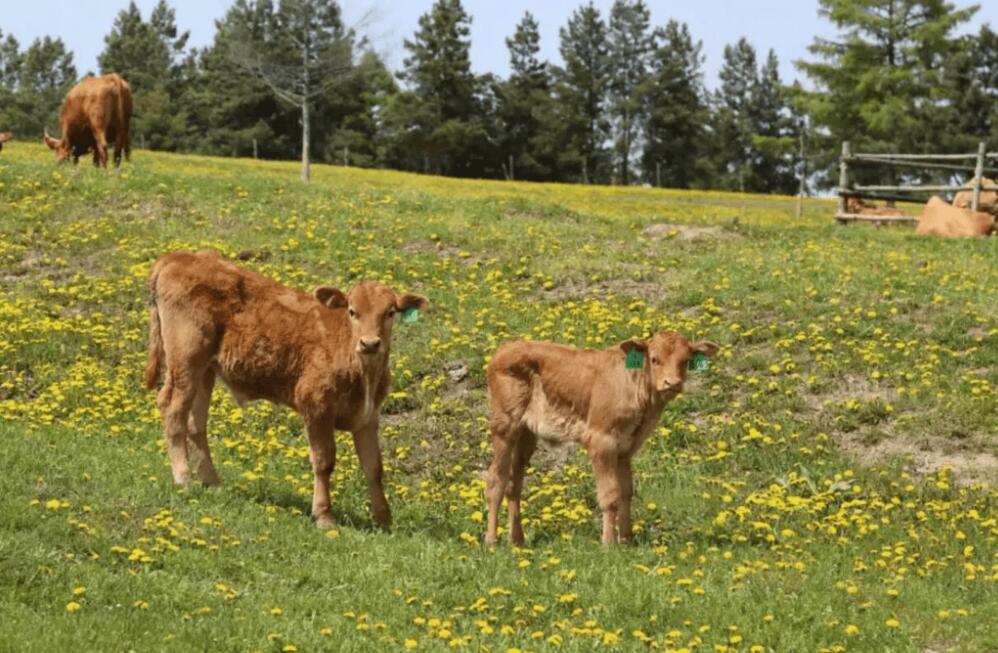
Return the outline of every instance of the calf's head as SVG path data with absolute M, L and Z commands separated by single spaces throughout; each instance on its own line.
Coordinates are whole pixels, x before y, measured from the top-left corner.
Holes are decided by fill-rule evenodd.
M 328 286 L 321 286 L 315 289 L 314 295 L 321 303 L 330 308 L 346 308 L 351 328 L 352 338 L 358 353 L 365 356 L 373 356 L 388 350 L 390 346 L 392 330 L 395 316 L 409 309 L 426 310 L 429 304 L 425 297 L 409 294 L 399 296 L 386 285 L 376 282 L 364 282 L 356 286 L 347 293 Z
M 626 354 L 635 349 L 640 351 L 645 357 L 645 367 L 650 373 L 650 379 L 656 392 L 674 395 L 682 391 L 689 360 L 697 352 L 712 358 L 719 350 L 719 345 L 709 341 L 691 343 L 682 335 L 676 332 L 667 331 L 658 333 L 648 341 L 630 340 L 621 343 L 620 347 Z

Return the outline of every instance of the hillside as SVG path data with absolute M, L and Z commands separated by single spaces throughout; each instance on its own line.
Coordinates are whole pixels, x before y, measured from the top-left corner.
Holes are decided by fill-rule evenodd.
M 469 181 L 319 165 L 309 188 L 299 184 L 297 165 L 137 152 L 120 173 L 56 165 L 44 147 L 14 142 L 0 154 L 0 426 L 4 455 L 0 498 L 0 648 L 15 650 L 489 650 L 693 649 L 719 651 L 982 651 L 998 642 L 998 240 L 942 241 L 917 238 L 910 230 L 836 226 L 829 201 L 810 201 L 804 221 L 793 220 L 794 199 L 717 193 Z M 214 489 L 173 487 L 153 394 L 141 387 L 148 323 L 146 276 L 157 255 L 178 248 L 214 248 L 286 283 L 306 288 L 374 279 L 428 296 L 433 307 L 418 323 L 398 325 L 393 348 L 394 389 L 385 407 L 381 439 L 395 527 L 389 535 L 373 529 L 350 435 L 339 433 L 333 504 L 338 527 L 326 534 L 308 521 L 312 475 L 300 418 L 260 402 L 241 409 L 219 388 L 215 393 L 208 436 L 225 485 Z M 663 328 L 713 340 L 724 348 L 709 371 L 693 377 L 636 460 L 636 543 L 615 551 L 600 548 L 594 489 L 588 460 L 577 451 L 540 451 L 525 483 L 527 548 L 483 550 L 483 469 L 489 461 L 483 364 L 500 341 L 519 336 L 600 348 Z M 465 363 L 468 377 L 454 382 L 447 371 Z

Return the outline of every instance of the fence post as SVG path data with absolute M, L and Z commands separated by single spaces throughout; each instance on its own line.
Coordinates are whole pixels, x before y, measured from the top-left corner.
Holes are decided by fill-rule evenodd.
M 845 193 L 848 191 L 849 182 L 848 165 L 848 160 L 851 156 L 850 141 L 843 141 L 840 162 L 840 175 L 838 193 L 839 191 L 839 212 L 843 215 L 847 213 L 847 202 Z
M 980 196 L 982 185 L 986 147 L 986 143 L 982 141 L 979 145 L 976 163 L 974 183 L 971 206 L 971 210 L 976 212 L 979 207 Z

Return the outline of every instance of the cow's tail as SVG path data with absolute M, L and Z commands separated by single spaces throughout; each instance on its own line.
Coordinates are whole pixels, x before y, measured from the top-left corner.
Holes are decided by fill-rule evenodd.
M 151 304 L 148 351 L 148 356 L 144 379 L 146 387 L 151 390 L 155 388 L 159 378 L 159 373 L 164 357 L 164 352 L 160 317 L 156 299 L 156 282 L 158 275 L 158 268 L 154 266 L 149 283 Z

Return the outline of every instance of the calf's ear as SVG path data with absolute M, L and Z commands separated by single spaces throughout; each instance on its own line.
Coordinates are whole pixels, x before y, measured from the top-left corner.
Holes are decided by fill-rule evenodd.
M 709 341 L 702 341 L 691 345 L 691 350 L 695 352 L 700 352 L 709 357 L 713 357 L 720 350 L 720 346 L 713 342 Z
M 340 290 L 336 288 L 328 286 L 320 286 L 314 289 L 313 294 L 318 301 L 328 308 L 343 308 L 347 306 L 348 302 L 345 294 Z
M 648 353 L 648 343 L 637 339 L 632 339 L 621 342 L 618 346 L 624 351 L 625 355 L 636 348 L 643 353 Z
M 404 311 L 411 308 L 421 311 L 425 311 L 429 308 L 429 303 L 427 299 L 421 295 L 407 294 L 396 299 L 396 309 L 399 311 Z

